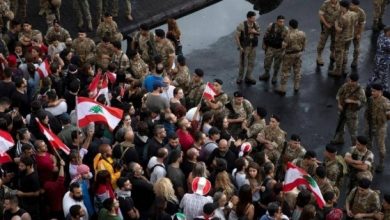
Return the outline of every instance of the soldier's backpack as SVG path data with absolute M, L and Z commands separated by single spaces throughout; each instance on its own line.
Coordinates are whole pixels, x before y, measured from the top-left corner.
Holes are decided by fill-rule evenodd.
M 253 47 L 257 47 L 258 45 L 258 38 L 259 37 L 255 36 L 251 39 L 250 37 L 248 23 L 247 21 L 244 21 L 244 31 L 242 31 L 239 38 L 241 46 L 244 47 L 252 46 Z M 253 24 L 254 26 L 257 24 Z
M 267 46 L 278 49 L 282 48 L 283 39 L 282 35 L 282 31 L 276 31 L 276 23 L 274 23 L 271 25 L 271 29 L 268 34 L 265 35 L 263 39 L 263 43 Z
M 153 60 L 153 59 L 157 54 L 156 48 L 155 47 L 154 36 L 152 32 L 149 32 L 149 40 L 147 41 L 148 49 L 148 54 L 150 59 Z M 136 49 L 140 52 L 139 43 L 141 33 L 139 31 L 136 36 L 136 44 L 138 45 Z

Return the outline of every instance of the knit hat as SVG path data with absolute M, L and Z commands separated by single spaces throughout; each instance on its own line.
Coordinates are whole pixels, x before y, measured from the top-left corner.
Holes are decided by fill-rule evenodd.
M 252 148 L 251 144 L 248 142 L 244 142 L 241 146 L 240 148 L 239 157 L 241 157 L 245 154 L 251 152 Z
M 80 175 L 86 174 L 90 172 L 90 169 L 87 165 L 81 164 L 77 166 L 77 173 Z
M 342 220 L 343 218 L 343 212 L 342 210 L 338 208 L 335 208 L 329 212 L 326 216 L 326 220 Z
M 202 195 L 207 195 L 209 192 L 211 188 L 211 184 L 209 180 L 208 180 L 204 177 L 196 177 L 192 182 L 192 191 L 197 194 Z

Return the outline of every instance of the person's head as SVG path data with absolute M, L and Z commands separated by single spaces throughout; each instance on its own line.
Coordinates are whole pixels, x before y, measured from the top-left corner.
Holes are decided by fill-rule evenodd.
M 36 140 L 34 144 L 37 150 L 37 151 L 41 153 L 46 152 L 48 151 L 47 144 L 42 140 Z
M 289 22 L 289 24 L 290 28 L 295 29 L 299 28 L 298 27 L 298 21 L 294 19 L 291 19 Z
M 168 30 L 174 30 L 178 29 L 178 26 L 176 20 L 173 18 L 168 18 L 167 21 Z
M 132 143 L 133 143 L 134 139 L 134 134 L 133 130 L 129 128 L 125 128 L 124 131 L 124 141 L 126 141 Z
M 251 204 L 252 202 L 252 190 L 249 184 L 243 184 L 245 185 L 241 186 L 238 193 L 239 201 L 242 204 Z
M 281 27 L 282 26 L 284 26 L 285 18 L 283 15 L 278 15 L 276 20 L 276 24 Z
M 175 98 L 179 99 L 179 100 L 183 98 L 184 98 L 184 93 L 182 88 L 178 87 L 176 87 L 173 92 Z
M 159 124 L 158 124 L 154 126 L 154 130 L 153 131 L 154 137 L 161 139 L 164 139 L 165 138 L 167 134 L 166 135 L 166 131 L 163 125 Z
M 181 163 L 183 159 L 183 152 L 178 150 L 173 150 L 169 155 L 169 160 L 170 158 L 169 164 L 179 162 L 177 163 Z
M 205 72 L 201 69 L 197 68 L 197 70 L 196 68 L 192 77 L 192 80 L 195 82 L 199 82 L 203 79 L 204 73 Z
M 389 210 L 390 208 L 390 194 L 386 193 L 385 195 L 384 193 L 384 197 L 382 205 L 385 210 Z
M 203 209 L 203 213 L 206 218 L 214 216 L 215 210 L 217 208 L 214 203 L 206 203 L 205 205 L 204 203 Z
M 139 163 L 133 162 L 131 164 L 130 162 L 129 168 L 132 173 L 135 177 L 139 177 L 143 175 L 144 173 L 142 166 Z
M 370 180 L 367 178 L 364 177 L 360 179 L 358 183 L 358 188 L 357 186 L 358 193 L 359 195 L 363 195 L 363 196 L 368 194 L 369 193 L 369 189 L 371 184 L 371 180 Z
M 16 195 L 7 195 L 4 197 L 4 201 L 3 206 L 4 210 L 13 210 L 17 208 L 19 203 L 19 201 Z
M 357 150 L 361 152 L 365 152 L 367 148 L 368 140 L 365 136 L 359 136 L 355 139 L 357 140 L 356 142 L 356 146 Z
M 302 208 L 308 204 L 309 204 L 309 203 L 311 199 L 311 192 L 305 189 L 303 190 L 301 190 L 298 194 L 297 198 L 296 199 L 296 206 L 300 207 L 301 208 Z
M 5 112 L 6 111 L 10 108 L 11 104 L 11 100 L 8 97 L 4 96 L 2 97 L 0 97 L 0 107 L 2 110 L 3 108 Z
M 20 22 L 21 21 L 16 20 L 18 19 L 14 19 L 10 21 L 10 29 L 14 31 L 19 32 L 21 30 L 22 26 Z
M 305 220 L 314 219 L 314 218 L 316 214 L 316 210 L 315 206 L 311 204 L 308 204 L 304 206 L 300 217 L 299 219 L 301 220 Z
M 220 79 L 214 79 L 214 84 L 213 82 L 214 88 L 214 90 L 217 92 L 215 93 L 220 93 L 222 90 L 223 81 Z
M 267 110 L 265 108 L 261 107 L 257 107 L 254 111 L 252 115 L 256 118 L 263 119 L 267 116 Z
M 54 30 L 54 31 L 59 32 L 61 30 L 61 26 L 58 19 L 54 19 L 52 23 L 53 23 L 53 26 L 52 26 Z
M 69 196 L 76 201 L 80 202 L 81 201 L 83 200 L 83 196 L 82 189 L 79 183 L 78 182 L 74 182 L 70 184 L 69 189 Z
M 383 93 L 383 86 L 380 84 L 372 84 L 371 87 L 371 96 L 374 98 L 380 97 Z
M 269 125 L 273 128 L 275 128 L 279 127 L 280 121 L 280 117 L 275 114 L 273 114 L 270 119 Z
M 348 82 L 351 83 L 357 83 L 359 79 L 359 75 L 356 73 L 351 73 L 348 77 Z
M 251 22 L 255 22 L 256 20 L 256 13 L 253 11 L 248 11 L 246 16 L 248 21 Z
M 301 141 L 301 140 L 300 136 L 296 134 L 292 134 L 290 138 L 289 145 L 290 148 L 293 149 L 298 149 L 300 145 Z
M 388 26 L 384 28 L 384 34 L 388 37 L 390 37 L 390 26 Z
M 244 100 L 244 96 L 243 95 L 240 91 L 236 91 L 236 93 L 235 91 L 233 95 L 234 97 L 234 102 L 236 105 L 240 105 L 242 104 Z
M 31 25 L 28 21 L 24 21 L 23 26 L 23 31 L 27 32 L 31 31 L 32 26 Z
M 275 167 L 273 163 L 269 161 L 270 162 L 266 162 L 263 167 L 264 173 L 266 175 L 271 175 L 271 176 L 273 175 L 275 171 Z
M 6 67 L 3 72 L 3 74 L 5 78 L 6 79 L 10 79 L 12 76 L 13 72 L 11 68 L 7 67 Z M 5 97 L 4 95 L 3 97 Z
M 228 151 L 229 149 L 228 143 L 227 140 L 223 139 L 221 139 L 220 141 L 219 139 L 218 146 L 219 151 L 224 153 Z
M 101 153 L 101 155 L 105 158 L 111 157 L 112 155 L 112 149 L 110 145 L 108 144 L 101 144 L 99 147 L 99 153 Z
M 33 146 L 29 143 L 23 143 L 21 147 L 22 153 L 23 156 L 26 157 L 31 157 L 34 153 Z
M 211 127 L 209 130 L 209 138 L 215 141 L 220 139 L 220 131 L 219 129 L 215 127 Z
M 193 167 L 192 172 L 192 176 L 195 177 L 206 177 L 206 179 L 208 175 L 208 171 L 206 166 L 204 162 L 197 162 Z
M 117 200 L 113 198 L 110 197 L 106 199 L 103 202 L 103 208 L 110 211 L 114 209 L 115 208 L 119 207 L 119 204 Z
M 273 217 L 274 219 L 278 219 L 282 213 L 282 211 L 280 205 L 276 202 L 272 202 L 268 204 L 267 209 L 269 216 Z
M 326 158 L 330 159 L 335 157 L 337 153 L 337 147 L 335 145 L 331 144 L 327 144 L 326 147 L 324 155 Z
M 247 176 L 248 178 L 252 178 L 256 179 L 260 177 L 261 173 L 260 174 L 261 170 L 261 169 L 259 165 L 255 162 L 250 162 L 247 169 Z
M 14 80 L 15 84 L 15 87 L 18 89 L 22 90 L 27 91 L 27 82 L 24 78 L 20 77 L 18 77 Z
M 337 198 L 334 192 L 330 191 L 328 191 L 324 193 L 323 196 L 324 199 L 327 204 L 333 204 L 337 202 Z
M 129 179 L 125 177 L 120 177 L 117 181 L 116 183 L 118 188 L 123 191 L 131 191 L 132 187 L 132 185 Z
M 80 29 L 78 33 L 78 37 L 81 41 L 82 40 L 86 39 L 87 35 L 85 31 L 81 29 Z
M 202 133 L 204 132 L 199 131 L 195 133 L 194 138 L 195 142 L 202 146 L 203 145 L 204 145 L 207 138 L 206 134 Z
M 217 207 L 224 207 L 226 205 L 227 201 L 227 197 L 223 192 L 219 191 L 218 190 L 215 194 L 214 192 L 213 201 L 215 205 L 216 203 Z
M 244 157 L 239 157 L 241 158 L 236 159 L 235 163 L 235 167 L 237 170 L 237 172 L 241 171 L 245 171 L 247 168 L 249 164 L 248 160 Z
M 190 148 L 188 151 L 187 149 L 186 156 L 188 159 L 188 160 L 192 161 L 196 161 L 199 156 L 199 151 L 195 148 L 194 147 Z
M 140 25 L 139 28 L 140 34 L 144 36 L 148 36 L 149 32 L 149 28 L 150 29 L 148 25 L 144 23 Z
M 340 0 L 341 11 L 343 12 L 347 11 L 350 7 L 350 2 L 347 0 L 342 0 L 341 2 Z
M 316 171 L 316 176 L 320 179 L 324 179 L 326 176 L 326 170 L 325 166 L 319 166 L 317 167 L 315 173 Z
M 305 162 L 311 165 L 313 165 L 317 163 L 317 156 L 316 152 L 312 150 L 308 150 L 305 154 L 303 158 Z
M 166 159 L 168 155 L 168 151 L 167 148 L 163 147 L 161 149 L 160 147 L 157 151 L 157 153 L 156 157 L 162 160 L 165 160 Z
M 220 188 L 225 190 L 225 194 L 226 192 L 228 196 L 230 194 L 228 193 L 233 193 L 233 185 L 230 179 L 229 175 L 226 171 L 222 171 L 217 174 L 215 180 L 215 185 L 214 183 L 215 188 Z
M 157 197 L 162 197 L 168 201 L 177 201 L 177 199 L 175 195 L 175 191 L 173 187 L 173 185 L 170 179 L 165 177 L 157 180 L 153 187 L 154 192 Z
M 113 17 L 111 13 L 107 12 L 104 14 L 104 21 L 107 22 L 112 22 L 113 21 Z
M 110 173 L 106 170 L 101 170 L 97 172 L 96 177 L 96 182 L 94 182 L 98 185 L 105 185 L 111 183 L 111 177 Z
M 76 204 L 74 205 L 72 205 L 69 210 L 70 215 L 72 218 L 73 219 L 80 219 L 86 215 L 85 210 L 80 206 L 82 205 Z
M 32 170 L 34 165 L 34 160 L 29 156 L 25 156 L 21 158 L 18 166 L 20 172 L 24 174 L 27 172 Z
M 160 40 L 164 39 L 166 35 L 165 36 L 165 31 L 162 29 L 156 29 L 155 31 L 156 39 L 159 40 Z

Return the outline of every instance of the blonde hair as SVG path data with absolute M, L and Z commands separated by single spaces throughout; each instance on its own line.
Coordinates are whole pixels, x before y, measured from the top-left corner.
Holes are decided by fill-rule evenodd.
M 235 188 L 233 184 L 232 184 L 228 174 L 226 171 L 222 171 L 217 174 L 215 181 L 215 190 L 222 189 L 223 191 L 229 200 L 234 194 Z
M 163 177 L 165 178 L 161 178 L 154 184 L 153 188 L 154 192 L 157 197 L 162 197 L 171 202 L 178 203 L 178 200 L 175 194 L 175 192 L 173 188 L 173 185 L 170 179 Z
M 168 20 L 167 18 L 168 32 L 170 32 L 178 39 L 180 38 L 181 34 L 180 30 L 175 19 L 171 18 L 169 18 Z

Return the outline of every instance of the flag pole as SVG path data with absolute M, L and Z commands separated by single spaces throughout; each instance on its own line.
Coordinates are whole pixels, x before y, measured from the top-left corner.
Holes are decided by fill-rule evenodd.
M 196 106 L 201 105 L 204 95 L 206 88 L 206 87 L 205 87 L 200 100 L 199 104 Z M 207 87 L 208 82 L 207 81 L 206 85 Z
M 78 120 L 78 116 L 77 112 L 78 106 L 77 108 L 78 104 L 78 98 L 76 94 L 75 99 L 75 104 L 76 102 L 75 109 L 76 122 L 77 134 L 77 138 L 79 138 L 79 133 L 80 129 Z M 80 154 L 80 143 L 77 143 L 77 148 L 79 156 Z M 77 157 L 79 159 L 77 159 L 79 163 L 81 163 L 80 159 L 81 158 Z

